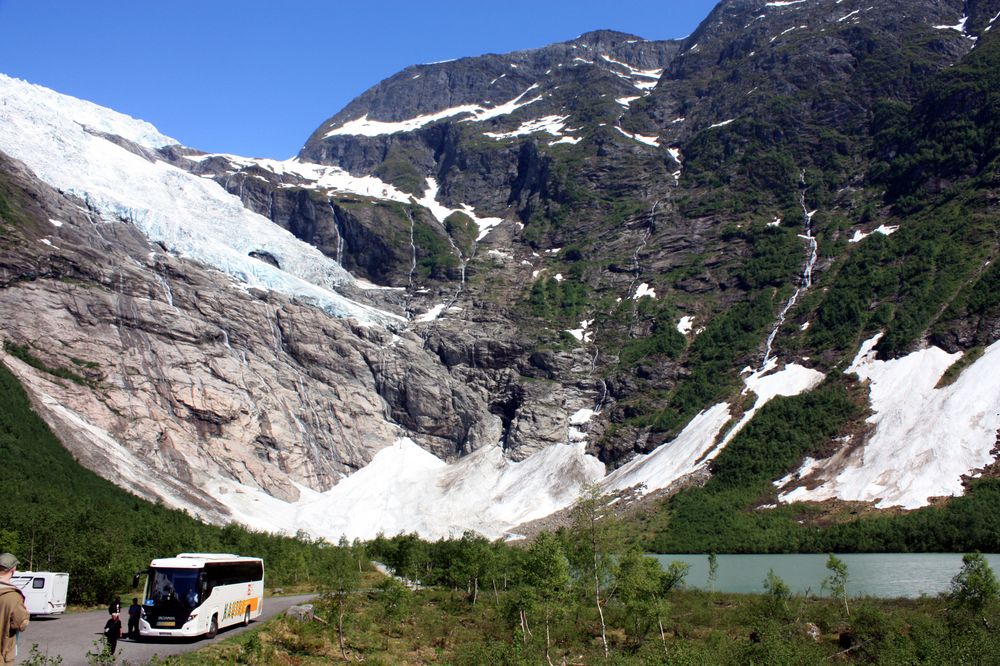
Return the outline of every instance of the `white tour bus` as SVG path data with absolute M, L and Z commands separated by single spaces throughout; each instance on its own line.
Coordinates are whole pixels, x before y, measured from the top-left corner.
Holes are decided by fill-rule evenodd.
M 19 588 L 25 596 L 25 603 L 30 615 L 51 615 L 65 612 L 68 587 L 69 573 L 17 571 L 11 579 L 11 583 Z
M 141 574 L 146 573 L 147 579 L 143 594 L 140 634 L 147 637 L 189 637 L 205 635 L 211 638 L 222 628 L 241 623 L 245 625 L 261 615 L 264 589 L 263 577 L 264 573 L 263 559 L 229 554 L 197 553 L 181 553 L 177 557 L 153 559 L 147 571 L 136 573 L 132 584 L 137 588 Z

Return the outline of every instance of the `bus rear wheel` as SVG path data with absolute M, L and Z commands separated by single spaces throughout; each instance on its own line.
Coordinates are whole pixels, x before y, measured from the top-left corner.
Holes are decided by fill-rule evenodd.
M 248 626 L 250 622 L 250 608 L 248 605 L 245 610 L 244 618 L 242 623 L 244 627 Z
M 209 630 L 206 635 L 209 639 L 213 638 L 217 635 L 218 631 L 218 622 L 217 615 L 213 615 L 211 621 Z

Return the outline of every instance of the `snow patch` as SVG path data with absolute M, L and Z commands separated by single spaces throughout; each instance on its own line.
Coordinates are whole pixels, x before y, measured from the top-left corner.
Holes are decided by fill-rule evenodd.
M 779 396 L 795 396 L 810 390 L 820 384 L 825 378 L 824 373 L 796 364 L 788 364 L 781 371 L 773 372 L 777 365 L 777 359 L 772 358 L 764 367 L 754 372 L 744 379 L 745 387 L 742 394 L 753 392 L 757 397 L 755 403 L 727 433 L 720 446 L 720 450 L 725 446 L 748 424 L 755 414 L 772 399 Z
M 447 304 L 437 304 L 425 313 L 414 318 L 413 321 L 419 323 L 425 323 L 437 320 L 447 306 Z
M 569 417 L 569 421 L 571 425 L 582 425 L 588 423 L 596 413 L 594 410 L 584 408 L 579 410 Z
M 891 226 L 881 225 L 870 233 L 877 233 L 888 236 L 894 233 L 899 229 L 898 225 Z M 856 230 L 853 236 L 848 242 L 851 243 L 857 243 L 870 235 L 859 230 Z
M 580 342 L 591 342 L 593 333 L 592 331 L 588 331 L 589 326 L 593 323 L 593 320 L 585 320 L 580 322 L 580 328 L 567 330 L 565 331 L 568 333 Z
M 473 122 L 482 121 L 509 114 L 520 108 L 541 100 L 541 96 L 524 101 L 524 97 L 533 90 L 538 88 L 538 84 L 534 84 L 513 99 L 493 107 L 488 107 L 475 104 L 462 105 L 400 121 L 381 121 L 369 119 L 367 113 L 360 118 L 349 121 L 326 132 L 324 138 L 341 135 L 368 136 L 378 136 L 412 131 L 445 119 L 460 115 L 471 115 L 472 117 L 461 120 Z
M 642 283 L 637 288 L 635 294 L 630 298 L 637 301 L 642 298 L 645 297 L 656 299 L 655 289 L 651 288 L 647 283 Z
M 426 181 L 426 189 L 424 195 L 415 202 L 428 209 L 437 220 L 443 225 L 448 217 L 456 212 L 464 214 L 470 218 L 477 224 L 479 231 L 476 240 L 481 241 L 491 230 L 502 222 L 502 218 L 489 217 L 481 218 L 476 215 L 474 209 L 467 204 L 462 204 L 460 208 L 452 209 L 438 202 L 437 198 L 439 189 L 436 179 L 428 177 Z
M 546 132 L 554 136 L 558 137 L 562 136 L 562 132 L 566 125 L 566 121 L 569 116 L 561 116 L 551 115 L 536 119 L 523 122 L 518 128 L 510 132 L 500 133 L 488 132 L 484 132 L 485 136 L 499 140 L 513 138 L 527 135 L 538 132 Z
M 659 141 L 658 137 L 652 137 L 631 133 L 626 131 L 620 127 L 616 127 L 615 129 L 624 136 L 644 144 L 655 147 L 659 147 Z
M 939 25 L 933 26 L 934 29 L 953 30 L 957 31 L 964 34 L 966 30 L 966 26 L 968 19 L 968 15 L 963 15 L 957 24 L 953 25 Z
M 728 404 L 720 403 L 696 415 L 675 439 L 659 447 L 649 454 L 641 454 L 607 476 L 600 484 L 601 491 L 608 493 L 622 490 L 638 485 L 643 494 L 668 487 L 674 482 L 704 466 L 703 456 L 713 447 L 721 430 L 731 417 Z
M 987 27 L 984 30 L 984 32 L 989 32 L 992 28 L 994 23 L 999 19 L 1000 19 L 1000 12 L 998 12 L 989 22 Z
M 340 168 L 301 161 L 297 158 L 281 161 L 269 159 L 249 158 L 223 153 L 184 156 L 188 161 L 202 162 L 211 158 L 227 160 L 233 167 L 230 173 L 235 174 L 244 169 L 259 168 L 268 171 L 280 177 L 298 178 L 300 182 L 281 184 L 282 188 L 295 188 L 329 190 L 359 195 L 375 199 L 409 203 L 411 195 L 402 191 L 374 176 L 354 176 Z
M 813 489 L 795 488 L 780 497 L 787 502 L 832 499 L 873 502 L 880 508 L 899 506 L 910 509 L 927 505 L 932 497 L 961 495 L 964 491 L 962 476 L 992 463 L 997 430 L 1000 426 L 1000 341 L 991 345 L 980 359 L 965 369 L 953 384 L 940 388 L 935 387 L 943 374 L 962 354 L 950 354 L 936 347 L 929 347 L 894 360 L 882 361 L 876 358 L 874 349 L 880 334 L 864 342 L 848 371 L 869 382 L 869 398 L 874 414 L 868 420 L 876 429 L 864 446 L 799 470 L 800 475 L 815 471 L 823 481 Z
M 694 316 L 683 316 L 679 321 L 676 327 L 677 331 L 683 335 L 687 335 L 693 330 Z
M 449 466 L 405 437 L 378 452 L 368 465 L 322 493 L 300 488 L 302 497 L 297 503 L 287 503 L 250 488 L 240 487 L 241 494 L 220 493 L 219 500 L 233 508 L 237 521 L 291 534 L 300 529 L 334 541 L 340 537 L 370 539 L 380 532 L 390 535 L 414 532 L 427 539 L 456 537 L 471 529 L 491 539 L 499 538 L 516 525 L 546 516 L 575 503 L 584 487 L 604 477 L 604 464 L 584 452 L 585 444 L 553 445 L 518 463 L 505 458 L 500 447 L 485 447 Z

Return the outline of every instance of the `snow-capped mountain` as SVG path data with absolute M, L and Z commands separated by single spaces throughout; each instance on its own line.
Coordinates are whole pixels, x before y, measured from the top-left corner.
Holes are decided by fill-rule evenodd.
M 998 2 L 890 1 L 874 7 L 850 0 L 726 0 L 683 42 L 655 42 L 604 30 L 536 50 L 410 67 L 375 86 L 318 127 L 295 159 L 279 161 L 200 152 L 126 116 L 0 74 L 0 141 L 4 228 L 0 301 L 8 366 L 21 378 L 40 412 L 82 462 L 119 484 L 214 520 L 334 538 L 412 531 L 434 538 L 473 529 L 495 538 L 565 508 L 590 484 L 631 498 L 663 495 L 711 476 L 714 462 L 774 400 L 808 395 L 832 380 L 852 385 L 868 412 L 797 458 L 759 504 L 835 499 L 909 508 L 965 492 L 967 481 L 993 466 L 1000 409 L 995 253 L 990 97 L 977 88 L 997 59 L 992 29 Z

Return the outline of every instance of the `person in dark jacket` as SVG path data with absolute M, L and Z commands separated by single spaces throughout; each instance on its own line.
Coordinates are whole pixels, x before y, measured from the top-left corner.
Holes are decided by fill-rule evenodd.
M 132 604 L 128 610 L 128 626 L 127 637 L 132 640 L 139 640 L 140 636 L 139 629 L 139 624 L 142 612 L 142 608 L 138 602 L 138 598 L 133 598 Z
M 121 612 L 121 601 L 119 597 L 112 597 L 108 607 L 109 616 Z
M 115 653 L 117 643 L 121 635 L 121 626 L 120 614 L 116 612 L 112 614 L 106 623 L 103 632 L 108 644 L 109 650 L 111 654 Z

